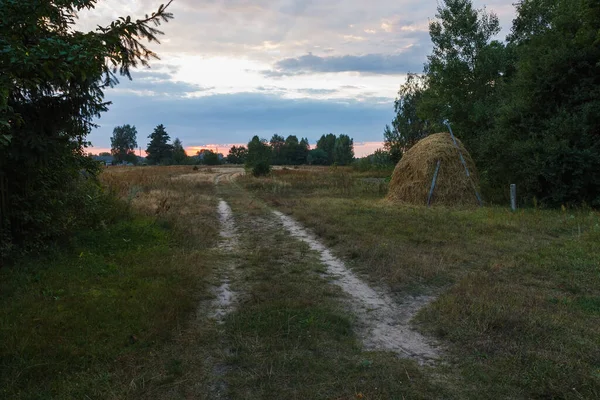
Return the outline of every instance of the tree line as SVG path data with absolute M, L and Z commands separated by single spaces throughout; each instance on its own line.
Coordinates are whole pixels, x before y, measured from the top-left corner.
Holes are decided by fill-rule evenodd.
M 305 164 L 314 165 L 350 165 L 354 159 L 353 139 L 344 134 L 337 135 L 331 133 L 321 136 L 314 149 L 310 148 L 307 138 L 298 139 L 296 135 L 290 135 L 286 138 L 278 134 L 274 134 L 270 141 L 254 136 L 247 146 L 232 146 L 227 157 L 228 162 L 234 164 L 246 164 L 249 156 L 253 160 L 257 157 L 271 165 L 301 165 Z
M 420 139 L 431 133 L 447 130 L 442 122 L 449 121 L 455 133 L 466 145 L 478 166 L 484 190 L 489 200 L 503 199 L 507 194 L 509 183 L 517 184 L 522 202 L 550 205 L 577 204 L 600 205 L 600 3 L 596 0 L 521 0 L 516 3 L 516 15 L 505 43 L 494 39 L 501 29 L 496 14 L 473 8 L 472 0 L 443 0 L 438 7 L 436 19 L 428 26 L 433 48 L 421 73 L 410 75 L 399 91 L 395 106 L 396 118 L 384 130 L 385 149 L 394 161 L 398 161 L 404 152 Z
M 203 149 L 197 152 L 195 157 L 189 157 L 184 149 L 182 141 L 177 137 L 171 144 L 170 137 L 164 125 L 160 123 L 148 137 L 150 140 L 147 146 L 146 151 L 145 163 L 152 165 L 180 165 L 197 164 L 216 165 L 220 163 L 223 156 L 209 149 Z M 140 158 L 135 153 L 137 146 L 137 127 L 127 124 L 115 127 L 111 139 L 111 152 L 107 154 L 102 153 L 99 155 L 110 155 L 114 158 L 113 164 L 121 164 L 125 163 L 138 164 Z
M 204 149 L 197 152 L 196 157 L 188 157 L 180 139 L 176 138 L 172 143 L 164 125 L 159 124 L 148 137 L 150 140 L 147 146 L 145 162 L 150 165 L 177 165 L 196 164 L 217 165 L 223 162 L 231 164 L 246 164 L 249 159 L 259 159 L 270 165 L 301 165 L 305 164 L 316 165 L 349 165 L 354 161 L 353 139 L 347 135 L 341 134 L 337 136 L 331 133 L 324 135 L 318 140 L 315 148 L 311 149 L 307 138 L 298 139 L 296 135 L 290 135 L 286 138 L 278 134 L 274 134 L 269 142 L 256 136 L 249 142 L 248 146 L 232 146 L 226 158 L 209 149 Z M 113 164 L 119 164 L 128 163 L 137 164 L 140 158 L 136 155 L 137 141 L 137 128 L 128 124 L 115 127 L 111 139 L 111 152 L 103 155 L 113 155 Z M 259 150 L 258 142 L 265 145 L 267 151 Z

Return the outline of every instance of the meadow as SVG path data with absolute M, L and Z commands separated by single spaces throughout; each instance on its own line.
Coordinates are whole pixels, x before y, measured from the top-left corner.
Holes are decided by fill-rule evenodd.
M 241 168 L 222 167 L 194 169 L 187 167 L 108 168 L 100 177 L 107 190 L 120 199 L 120 218 L 79 234 L 72 241 L 46 255 L 25 257 L 18 266 L 0 269 L 0 397 L 17 399 L 42 398 L 94 398 L 369 399 L 455 398 L 460 399 L 592 399 L 600 397 L 600 213 L 591 209 L 546 210 L 533 207 L 512 212 L 504 204 L 479 208 L 451 208 L 398 205 L 385 200 L 390 170 L 359 172 L 343 167 L 280 168 L 264 179 L 241 174 Z M 274 218 L 272 210 L 284 211 L 308 228 L 361 278 L 376 288 L 385 288 L 397 298 L 426 294 L 437 298 L 418 313 L 412 327 L 440 344 L 440 360 L 427 365 L 383 351 L 364 350 L 356 329 L 356 319 L 347 306 L 348 298 L 326 275 L 320 260 L 307 245 L 287 235 Z M 235 308 L 220 321 L 210 316 L 225 267 L 232 268 L 231 288 L 236 294 Z M 239 242 L 234 251 L 220 248 L 218 199 L 231 205 Z

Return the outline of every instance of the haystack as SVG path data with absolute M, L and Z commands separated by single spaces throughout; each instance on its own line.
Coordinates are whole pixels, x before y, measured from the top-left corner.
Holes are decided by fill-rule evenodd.
M 432 198 L 430 204 L 457 205 L 478 205 L 475 190 L 479 191 L 479 183 L 474 162 L 462 143 L 456 139 L 468 168 L 471 176 L 467 178 L 458 150 L 454 144 L 449 133 L 444 132 L 431 135 L 419 141 L 405 153 L 393 172 L 389 188 L 388 199 L 394 201 L 426 206 L 434 174 L 438 161 L 441 161 Z

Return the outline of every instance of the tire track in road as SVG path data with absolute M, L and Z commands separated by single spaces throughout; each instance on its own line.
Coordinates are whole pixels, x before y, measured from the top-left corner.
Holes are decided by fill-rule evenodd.
M 290 235 L 308 244 L 312 250 L 320 254 L 321 261 L 327 268 L 328 275 L 334 278 L 333 283 L 342 288 L 350 297 L 350 306 L 358 321 L 359 334 L 366 348 L 370 350 L 385 350 L 392 351 L 403 357 L 413 359 L 422 364 L 429 363 L 438 358 L 438 351 L 435 343 L 418 332 L 409 323 L 419 310 L 435 299 L 431 296 L 405 297 L 400 305 L 394 301 L 390 295 L 382 290 L 376 290 L 360 279 L 339 259 L 311 233 L 300 224 L 292 218 L 278 211 L 273 211 Z

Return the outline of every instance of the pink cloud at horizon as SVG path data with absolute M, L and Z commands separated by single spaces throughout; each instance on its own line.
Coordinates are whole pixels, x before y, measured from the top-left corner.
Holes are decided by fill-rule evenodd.
M 209 144 L 201 146 L 189 146 L 185 148 L 187 155 L 195 155 L 199 151 L 203 149 L 207 149 L 227 155 L 229 153 L 229 149 L 233 146 L 242 146 L 246 147 L 248 145 L 245 143 L 237 143 L 233 144 Z M 369 155 L 373 153 L 378 149 L 383 148 L 383 142 L 358 142 L 354 144 L 354 151 L 356 157 L 363 157 Z M 311 149 L 315 149 L 316 145 L 311 145 Z
M 229 153 L 229 149 L 233 146 L 247 146 L 247 143 L 236 143 L 234 144 L 210 144 L 199 146 L 186 146 L 185 151 L 188 156 L 196 155 L 199 150 L 207 149 L 224 154 L 225 156 Z M 358 142 L 354 144 L 355 157 L 363 157 L 372 154 L 378 149 L 383 148 L 383 142 Z M 90 147 L 88 153 L 98 154 L 102 152 L 110 152 L 111 148 Z M 143 150 L 137 150 L 135 154 L 139 155 L 146 156 L 146 152 Z M 315 148 L 316 146 L 312 144 L 311 148 Z

